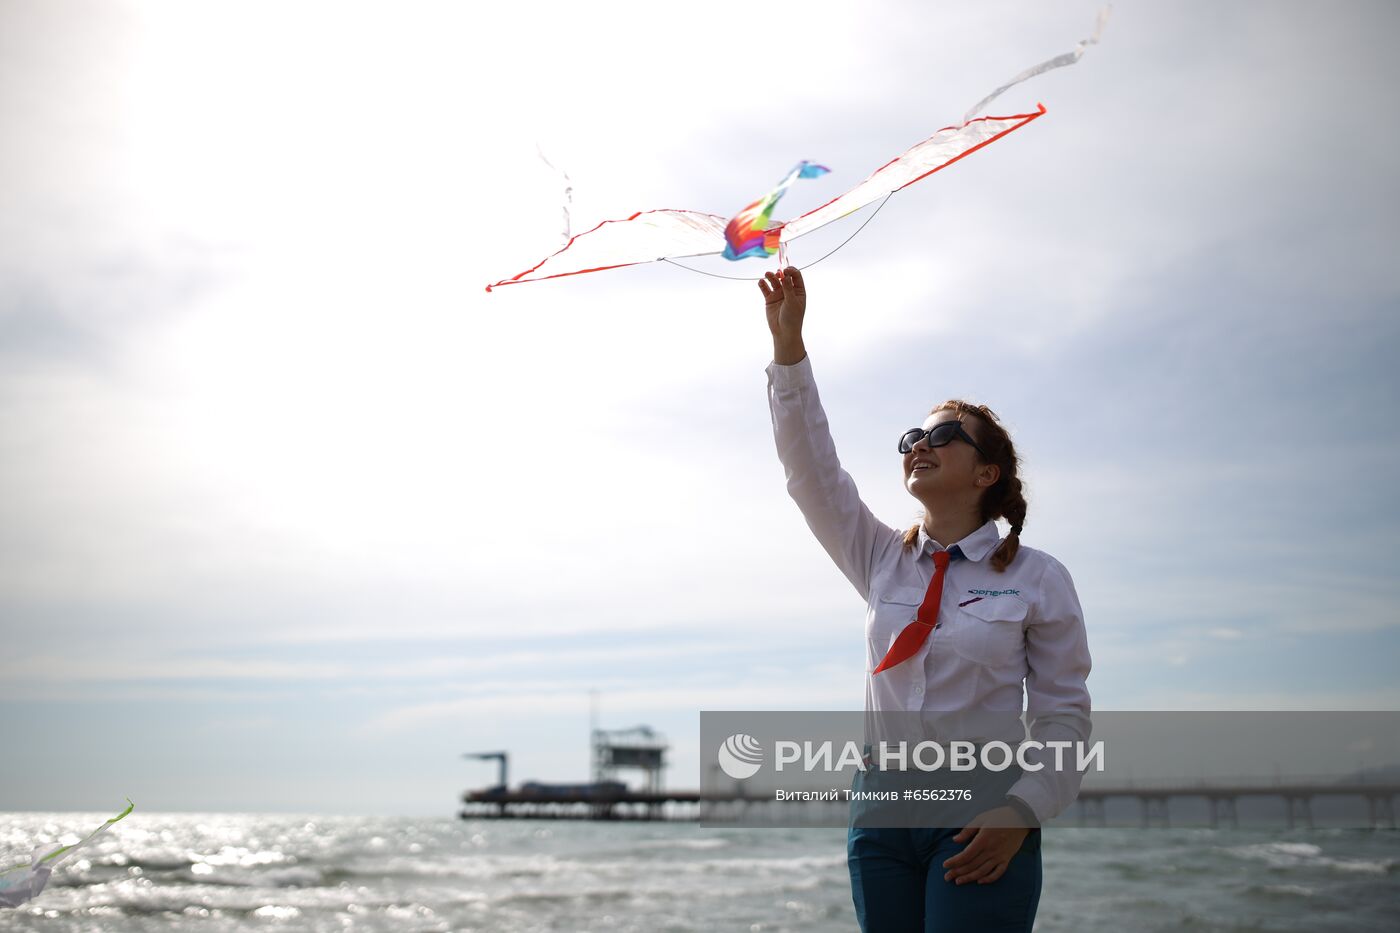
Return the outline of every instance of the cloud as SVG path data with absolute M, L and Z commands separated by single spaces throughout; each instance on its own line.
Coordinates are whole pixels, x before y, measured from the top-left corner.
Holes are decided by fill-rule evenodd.
M 1389 686 L 1373 688 L 1320 688 L 1221 690 L 1144 690 L 1138 701 L 1137 709 L 1216 711 L 1274 710 L 1279 711 L 1375 711 L 1400 710 L 1400 690 Z
M 859 670 L 823 668 L 815 671 L 791 672 L 779 683 L 726 679 L 722 681 L 703 673 L 681 682 L 631 688 L 622 682 L 607 689 L 608 708 L 614 717 L 632 714 L 655 716 L 719 709 L 851 709 L 860 696 L 850 685 L 858 682 Z M 485 718 L 529 721 L 558 712 L 562 704 L 576 702 L 580 692 L 578 686 L 560 688 L 555 681 L 532 683 L 527 688 L 507 693 L 498 692 L 406 705 L 376 715 L 360 725 L 357 732 L 366 738 L 439 727 Z
M 320 662 L 301 657 L 284 660 L 154 654 L 147 645 L 120 646 L 99 658 L 67 657 L 60 655 L 20 657 L 0 663 L 0 679 L 12 684 L 100 682 L 106 684 L 171 681 L 194 683 L 205 681 L 389 681 L 452 683 L 465 676 L 508 670 L 557 670 L 562 667 L 578 667 L 650 664 L 724 654 L 724 648 L 709 642 L 629 645 L 588 648 L 562 641 L 553 649 L 506 649 L 477 654 L 412 656 L 396 659 L 371 654 L 359 658 Z M 395 652 L 404 654 L 404 640 L 394 639 Z
M 828 703 L 858 695 L 861 605 L 784 495 L 762 396 L 768 339 L 754 287 L 650 265 L 483 294 L 481 285 L 539 260 L 558 236 L 559 180 L 534 155 L 537 141 L 574 179 L 576 227 L 655 205 L 720 210 L 747 202 L 800 157 L 833 165 L 832 192 L 954 118 L 995 83 L 1081 39 L 1098 4 L 1035 8 L 1020 3 L 961 9 L 886 5 L 853 22 L 834 6 L 745 9 L 747 34 L 782 36 L 763 65 L 782 92 L 734 93 L 719 77 L 751 65 L 752 49 L 721 4 L 672 20 L 633 5 L 601 32 L 585 7 L 288 7 L 273 30 L 245 5 L 106 7 L 95 19 L 12 5 L 0 13 L 0 121 L 14 141 L 0 161 L 0 610 L 13 651 L 0 676 L 9 701 L 290 701 L 297 717 L 356 701 L 365 737 L 404 736 L 506 708 L 545 719 L 566 694 L 599 680 L 632 708 L 683 712 L 714 701 Z M 1379 119 L 1396 64 L 1384 44 L 1395 10 L 1291 4 L 1247 10 L 1123 6 L 1084 61 L 998 102 L 1046 101 L 1047 118 L 895 197 L 862 233 L 812 272 L 809 343 L 842 456 L 877 515 L 903 526 L 918 507 L 895 482 L 892 437 L 950 394 L 987 400 L 1011 422 L 1032 488 L 1027 542 L 1062 557 L 1075 575 L 1093 632 L 1096 701 L 1394 703 L 1363 662 L 1394 647 L 1394 466 L 1396 237 L 1393 127 Z M 792 678 L 749 661 L 774 644 L 801 642 Z M 841 243 L 859 217 L 793 248 L 802 263 Z M 815 184 L 783 207 L 813 207 L 827 190 Z M 655 666 L 656 680 L 627 682 L 628 665 Z

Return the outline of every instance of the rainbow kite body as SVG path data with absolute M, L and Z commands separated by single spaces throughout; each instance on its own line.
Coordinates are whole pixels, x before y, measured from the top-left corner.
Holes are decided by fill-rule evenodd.
M 0 872 L 0 907 L 17 907 L 38 895 L 46 884 L 52 872 L 59 864 L 130 813 L 135 805 L 127 797 L 128 807 L 116 816 L 108 820 L 90 834 L 74 844 L 56 847 L 42 846 L 35 848 L 28 865 L 19 865 Z
M 828 168 L 803 160 L 776 187 L 731 218 L 704 212 L 684 210 L 640 211 L 620 220 L 605 220 L 592 229 L 569 238 L 563 248 L 523 272 L 486 286 L 487 293 L 498 287 L 669 259 L 719 254 L 731 260 L 753 257 L 767 258 L 778 252 L 781 263 L 786 244 L 925 178 L 1037 119 L 1047 111 L 1042 104 L 1033 112 L 973 118 L 976 113 L 1009 88 L 1045 72 L 1077 62 L 1088 46 L 1097 42 L 1107 18 L 1107 9 L 1100 13 L 1093 36 L 1078 43 L 1075 49 L 1025 70 L 981 100 L 958 125 L 944 128 L 880 167 L 856 187 L 787 222 L 774 224 L 770 218 L 774 207 L 795 180 L 826 175 Z
M 769 231 L 772 210 L 794 180 L 815 178 L 830 172 L 828 168 L 804 160 L 791 170 L 773 191 L 747 206 L 727 223 L 724 233 L 726 244 L 723 254 L 724 258 L 732 260 L 753 256 L 766 258 L 778 252 L 781 227 Z

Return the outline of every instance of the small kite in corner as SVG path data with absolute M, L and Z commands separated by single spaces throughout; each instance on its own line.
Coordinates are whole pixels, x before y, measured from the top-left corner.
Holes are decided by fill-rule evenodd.
M 35 897 L 42 891 L 54 869 L 78 850 L 92 842 L 99 835 L 133 811 L 135 805 L 127 797 L 127 808 L 75 843 L 56 847 L 40 846 L 35 848 L 28 864 L 20 864 L 8 869 L 0 870 L 0 907 L 17 907 Z

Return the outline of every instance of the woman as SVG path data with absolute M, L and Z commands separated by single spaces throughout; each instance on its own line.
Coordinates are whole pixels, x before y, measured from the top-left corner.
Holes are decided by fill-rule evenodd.
M 787 474 L 787 487 L 824 549 L 867 602 L 866 717 L 945 723 L 956 716 L 959 737 L 1017 743 L 1024 737 L 1019 720 L 1023 685 L 1032 740 L 1088 741 L 1090 701 L 1085 682 L 1091 666 L 1082 615 L 1069 572 L 1049 554 L 1019 544 L 1026 508 L 1014 445 L 989 409 L 957 400 L 943 403 L 899 440 L 905 488 L 925 506 L 922 522 L 902 532 L 881 523 L 860 500 L 854 482 L 839 464 L 801 336 L 807 295 L 800 271 L 792 266 L 759 281 L 774 346 L 773 363 L 768 367 L 769 397 L 778 452 Z M 1076 770 L 1050 767 L 1053 756 L 1028 752 L 1023 760 L 1042 768 L 980 769 L 967 778 L 976 789 L 955 826 L 870 826 L 853 819 L 848 836 L 848 860 L 856 912 L 864 933 L 946 930 L 1031 931 L 1041 887 L 1040 823 L 1062 812 L 1077 795 L 1081 776 Z M 961 714 L 990 711 L 1015 722 L 1015 731 L 991 734 Z M 891 779 L 883 767 L 869 760 L 856 785 L 871 788 Z M 1011 532 L 1002 539 L 994 522 L 1006 518 Z

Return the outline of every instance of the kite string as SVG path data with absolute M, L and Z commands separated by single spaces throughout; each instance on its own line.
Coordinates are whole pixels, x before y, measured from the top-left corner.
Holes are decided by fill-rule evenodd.
M 850 242 L 879 212 L 894 193 L 893 191 L 888 193 L 877 208 L 862 223 L 858 228 L 836 247 L 813 262 L 799 268 L 803 270 L 810 268 L 830 256 Z M 758 281 L 760 277 L 745 277 L 724 275 L 708 272 L 681 264 L 661 256 L 660 260 L 689 271 L 709 276 L 732 280 L 753 281 Z
M 827 258 L 845 245 L 856 235 L 876 216 L 890 198 L 896 192 L 891 191 L 885 197 L 875 211 L 871 213 L 863 223 L 844 241 L 831 251 L 809 264 L 800 268 L 805 269 L 813 266 Z

